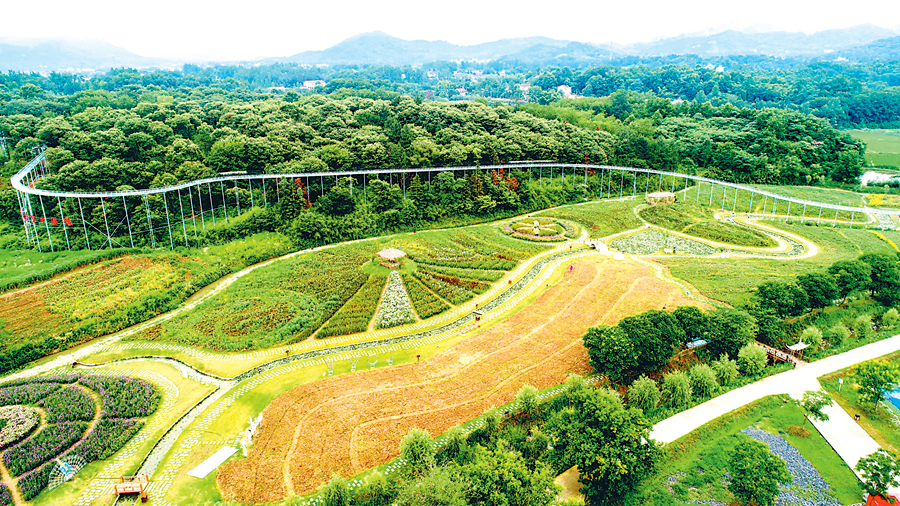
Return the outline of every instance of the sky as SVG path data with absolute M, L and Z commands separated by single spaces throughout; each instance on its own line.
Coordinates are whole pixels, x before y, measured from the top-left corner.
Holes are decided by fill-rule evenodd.
M 724 2 L 720 0 L 639 0 L 611 2 L 604 0 L 526 1 L 446 0 L 442 1 L 402 0 L 237 1 L 227 0 L 41 0 L 38 10 L 33 2 L 9 2 L 1 10 L 6 21 L 0 27 L 0 37 L 56 37 L 101 39 L 143 56 L 190 59 L 247 60 L 263 57 L 287 56 L 308 50 L 322 50 L 359 33 L 379 30 L 404 39 L 443 40 L 463 46 L 512 37 L 541 36 L 584 42 L 629 44 L 683 34 L 712 33 L 724 30 L 812 32 L 869 23 L 900 32 L 900 0 L 855 0 L 852 4 L 842 0 L 756 0 L 752 2 Z

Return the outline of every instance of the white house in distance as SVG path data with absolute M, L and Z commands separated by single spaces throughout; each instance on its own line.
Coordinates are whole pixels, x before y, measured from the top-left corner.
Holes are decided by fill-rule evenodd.
M 433 70 L 429 70 L 426 74 L 428 79 L 438 79 L 439 75 L 437 71 Z
M 559 85 L 556 89 L 562 94 L 564 98 L 570 98 L 572 95 L 572 91 L 570 86 L 566 85 Z
M 467 96 L 467 90 L 464 88 L 456 88 L 455 90 L 459 95 L 464 97 Z
M 316 87 L 317 86 L 324 85 L 327 83 L 323 80 L 306 80 L 308 81 L 303 81 L 303 83 L 302 87 L 305 89 L 312 89 Z

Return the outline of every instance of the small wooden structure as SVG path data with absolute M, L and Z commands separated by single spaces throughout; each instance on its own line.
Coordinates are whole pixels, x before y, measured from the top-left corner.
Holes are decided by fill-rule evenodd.
M 141 502 L 146 502 L 148 499 L 148 494 L 147 490 L 149 483 L 149 475 L 144 475 L 142 476 L 121 476 L 121 482 L 114 485 L 114 492 L 119 496 L 126 494 L 139 494 Z
M 393 269 L 399 268 L 400 266 L 401 259 L 407 256 L 405 252 L 395 248 L 388 248 L 380 251 L 376 254 L 380 264 L 388 268 Z
M 787 349 L 790 350 L 792 354 L 800 360 L 802 360 L 804 351 L 809 345 L 808 343 L 803 343 L 802 340 L 797 343 L 793 345 L 787 346 Z
M 652 205 L 669 203 L 673 203 L 676 201 L 676 197 L 675 193 L 671 192 L 661 192 L 648 193 L 646 197 L 646 202 Z

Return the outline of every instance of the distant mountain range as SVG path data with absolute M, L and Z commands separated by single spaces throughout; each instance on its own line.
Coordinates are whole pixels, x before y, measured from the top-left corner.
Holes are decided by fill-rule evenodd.
M 762 55 L 791 58 L 830 59 L 845 58 L 852 61 L 879 59 L 900 59 L 900 36 L 893 31 L 871 25 L 860 25 L 854 27 L 807 34 L 791 32 L 746 33 L 730 30 L 708 35 L 686 35 L 630 45 L 596 44 L 539 37 L 505 39 L 469 46 L 462 46 L 443 41 L 405 40 L 380 32 L 368 32 L 349 38 L 323 51 L 307 51 L 287 57 L 263 59 L 244 63 L 261 64 L 281 62 L 335 65 L 371 64 L 380 65 L 422 65 L 437 61 L 475 61 L 497 60 L 546 65 L 597 65 L 625 57 L 646 57 L 693 54 L 704 58 L 739 55 Z M 46 73 L 58 70 L 83 73 L 106 70 L 111 67 L 156 68 L 171 68 L 187 62 L 140 56 L 102 41 L 92 40 L 59 40 L 47 39 L 25 42 L 0 39 L 0 70 L 35 71 Z M 192 61 L 188 63 L 212 63 Z

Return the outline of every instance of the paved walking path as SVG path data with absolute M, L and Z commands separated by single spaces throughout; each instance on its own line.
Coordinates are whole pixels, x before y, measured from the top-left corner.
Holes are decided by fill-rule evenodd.
M 841 354 L 832 356 L 761 380 L 726 393 L 657 423 L 651 431 L 651 438 L 663 443 L 669 443 L 689 433 L 699 427 L 742 406 L 768 395 L 787 394 L 799 399 L 805 391 L 821 389 L 817 377 L 831 373 L 874 358 L 900 350 L 900 334 Z M 828 440 L 833 445 L 842 443 Z

